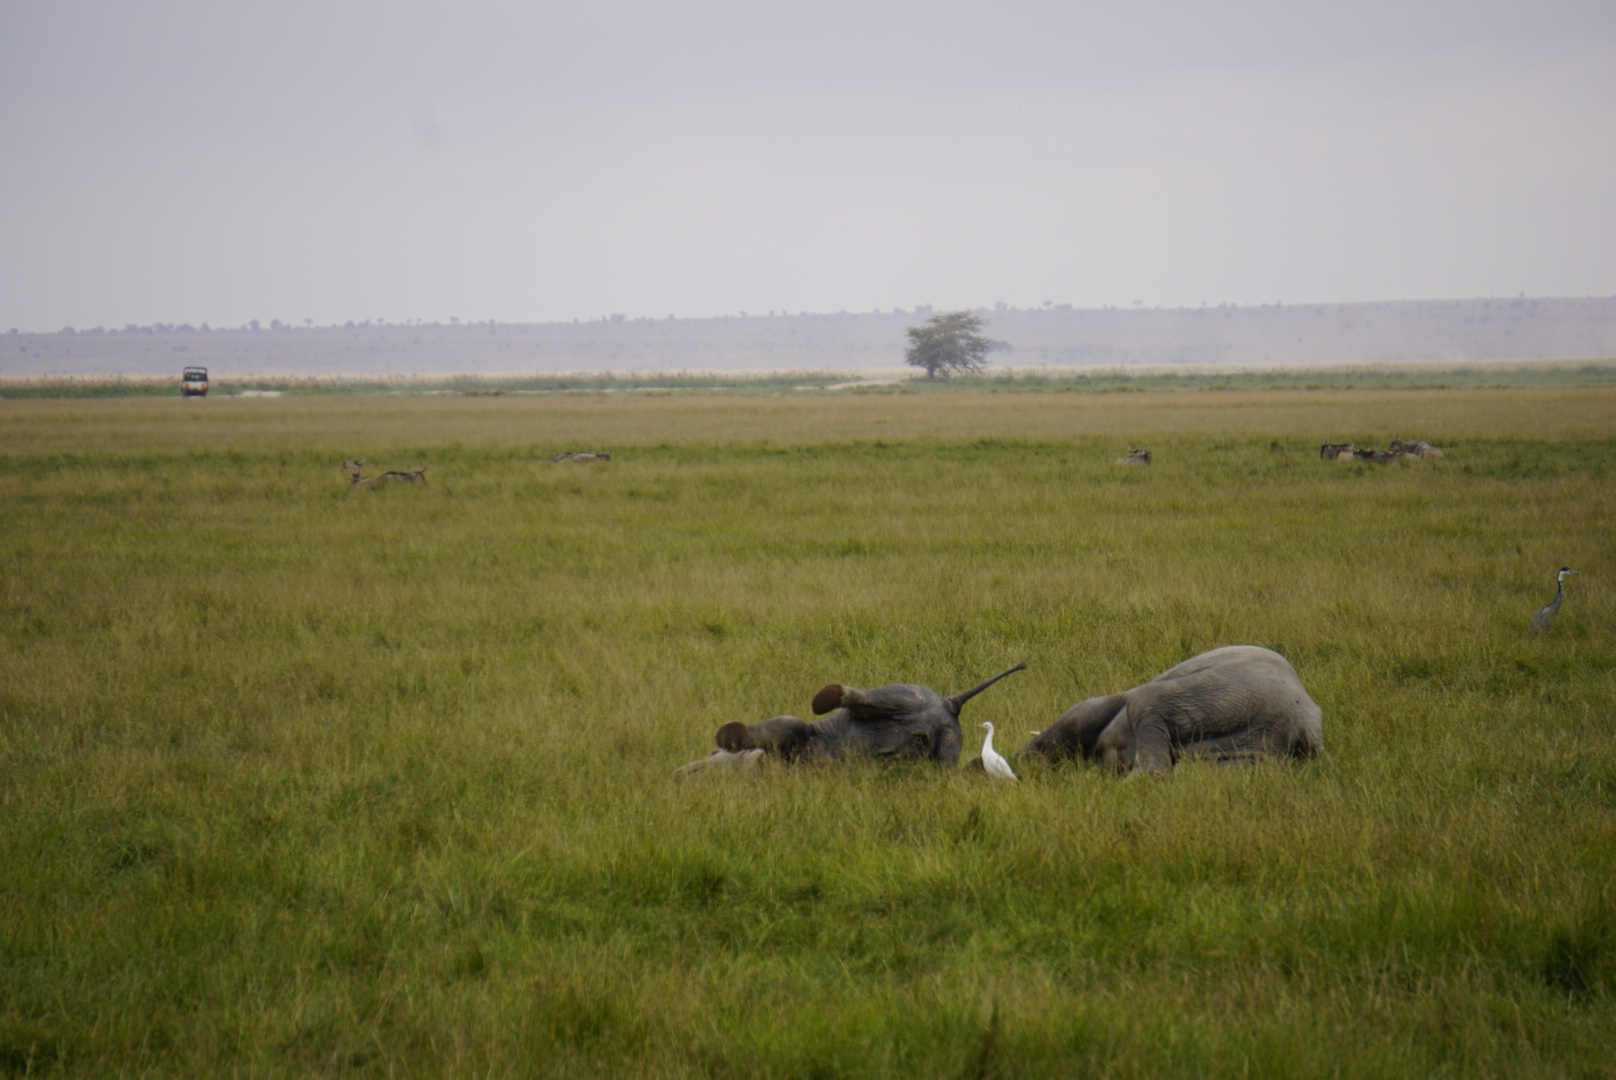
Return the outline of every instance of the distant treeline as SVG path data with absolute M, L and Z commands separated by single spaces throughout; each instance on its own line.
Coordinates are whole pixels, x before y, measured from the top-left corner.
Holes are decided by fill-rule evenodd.
M 544 393 L 671 392 L 682 391 L 771 392 L 818 389 L 848 384 L 848 373 L 796 372 L 757 374 L 653 373 L 641 374 L 607 372 L 596 374 L 479 377 L 364 379 L 304 377 L 268 378 L 210 378 L 210 397 L 266 394 L 300 396 L 383 394 L 489 396 Z M 0 399 L 178 397 L 179 380 L 109 378 L 44 378 L 0 382 Z
M 207 365 L 215 377 L 469 378 L 496 373 L 522 373 L 867 371 L 902 367 L 909 327 L 924 322 L 930 308 L 863 313 L 779 314 L 697 319 L 612 318 L 566 323 L 385 324 L 367 321 L 338 327 L 293 327 L 275 320 L 230 331 L 161 323 L 118 330 L 0 334 L 0 376 L 176 377 L 184 364 Z M 979 309 L 988 336 L 1006 347 L 992 356 L 993 366 L 1023 369 L 1069 368 L 1077 373 L 1112 367 L 1221 367 L 1254 370 L 1316 365 L 1343 366 L 1409 362 L 1449 364 L 1549 360 L 1576 362 L 1616 357 L 1616 298 L 1514 299 L 1123 309 Z
M 985 392 L 1121 392 L 1252 390 L 1413 389 L 1605 386 L 1616 385 L 1616 360 L 1570 364 L 1370 365 L 1350 367 L 1256 370 L 1147 370 L 1107 369 L 1078 372 L 1008 370 L 931 382 L 919 375 L 894 381 L 869 380 L 839 372 L 803 372 L 760 374 L 618 373 L 419 379 L 254 378 L 213 380 L 210 393 L 215 397 L 267 394 L 297 396 L 348 395 L 438 395 L 489 396 L 573 393 L 769 393 L 823 391 L 860 394 L 889 394 Z M 0 384 L 0 398 L 39 399 L 178 397 L 178 380 L 136 379 L 39 378 Z
M 1132 373 L 1122 370 L 1085 372 L 1078 374 L 1009 371 L 956 378 L 943 385 L 956 389 L 1020 391 L 1086 391 L 1093 392 L 1191 390 L 1439 389 L 1616 385 L 1616 360 L 1573 364 L 1464 365 L 1451 367 L 1374 365 L 1357 367 L 1235 371 L 1180 371 L 1166 370 Z

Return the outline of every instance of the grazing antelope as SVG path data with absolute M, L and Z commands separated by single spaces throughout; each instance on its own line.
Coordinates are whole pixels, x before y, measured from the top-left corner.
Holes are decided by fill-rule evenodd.
M 1355 459 L 1356 449 L 1352 444 L 1332 444 L 1325 442 L 1320 449 L 1320 459 L 1327 461 L 1350 461 Z
M 426 483 L 424 468 L 410 471 L 388 471 L 381 476 L 381 480 L 402 483 Z

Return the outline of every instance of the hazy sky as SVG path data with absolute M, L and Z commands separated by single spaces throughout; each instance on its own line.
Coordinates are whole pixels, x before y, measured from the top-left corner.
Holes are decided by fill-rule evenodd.
M 1181 305 L 1484 296 L 1616 295 L 1616 4 L 1609 0 L 1418 0 L 1045 3 L 438 3 L 106 3 L 0 0 L 0 330 L 141 323 L 443 319 L 519 321 L 654 315 L 1043 303 Z

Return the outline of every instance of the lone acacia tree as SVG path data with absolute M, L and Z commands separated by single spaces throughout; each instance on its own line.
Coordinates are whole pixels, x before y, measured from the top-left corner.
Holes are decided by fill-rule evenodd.
M 925 369 L 927 379 L 935 379 L 940 373 L 945 378 L 955 373 L 972 373 L 981 371 L 986 364 L 985 355 L 1000 345 L 978 333 L 983 326 L 983 319 L 967 311 L 957 311 L 933 316 L 922 326 L 908 328 L 907 333 L 911 343 L 906 353 L 906 364 Z

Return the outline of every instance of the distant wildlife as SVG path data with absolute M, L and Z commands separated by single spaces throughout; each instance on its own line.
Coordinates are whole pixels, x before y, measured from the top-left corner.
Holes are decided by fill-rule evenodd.
M 1126 456 L 1115 460 L 1116 465 L 1134 465 L 1141 464 L 1149 466 L 1152 462 L 1152 453 L 1149 447 L 1135 449 L 1131 447 Z
M 378 478 L 384 482 L 397 483 L 426 484 L 425 469 L 385 472 Z M 343 459 L 342 468 L 350 473 L 350 486 L 372 485 L 372 478 L 362 474 L 362 467 L 367 459 L 363 457 Z
M 1408 442 L 1393 438 L 1390 443 L 1388 449 L 1392 454 L 1399 454 L 1405 457 L 1421 460 L 1431 460 L 1440 459 L 1445 456 L 1441 450 L 1422 440 Z
M 1006 759 L 994 749 L 992 743 L 995 726 L 990 722 L 986 722 L 981 725 L 987 729 L 982 748 L 981 757 L 983 766 L 988 775 L 998 779 L 1018 780 Z
M 1184 757 L 1226 762 L 1249 762 L 1264 757 L 1309 757 L 1323 750 L 1321 710 L 1308 694 L 1293 667 L 1278 653 L 1254 645 L 1222 646 L 1191 658 L 1126 692 L 1088 698 L 1074 706 L 1020 749 L 1018 756 L 1056 761 L 1083 758 L 1115 772 L 1164 772 Z
M 1401 455 L 1388 450 L 1376 450 L 1359 448 L 1354 450 L 1355 459 L 1361 461 L 1367 461 L 1377 464 L 1386 464 L 1398 459 Z
M 1400 460 L 1437 460 L 1445 456 L 1441 450 L 1422 440 L 1407 441 L 1393 438 L 1386 450 L 1376 450 L 1356 447 L 1352 444 L 1341 444 L 1323 443 L 1320 448 L 1320 460 L 1345 462 L 1366 461 L 1378 464 L 1385 464 Z
M 550 459 L 554 463 L 570 462 L 603 461 L 608 461 L 612 459 L 610 453 L 605 451 L 568 451 L 555 455 Z
M 812 698 L 812 711 L 822 719 L 810 722 L 793 715 L 782 715 L 749 724 L 734 720 L 719 727 L 714 736 L 718 749 L 709 757 L 692 762 L 677 771 L 683 775 L 710 767 L 736 764 L 734 756 L 758 749 L 786 761 L 864 757 L 926 761 L 951 768 L 958 764 L 962 738 L 958 716 L 965 703 L 1004 677 L 1026 668 L 1023 662 L 973 687 L 946 698 L 926 687 L 912 684 L 890 684 L 866 690 L 840 684 L 824 685 Z
M 1563 601 L 1563 581 L 1567 574 L 1580 576 L 1578 572 L 1568 567 L 1563 567 L 1556 573 L 1557 589 L 1554 598 L 1540 610 L 1532 620 L 1530 628 L 1533 634 L 1543 634 L 1550 630 Z

